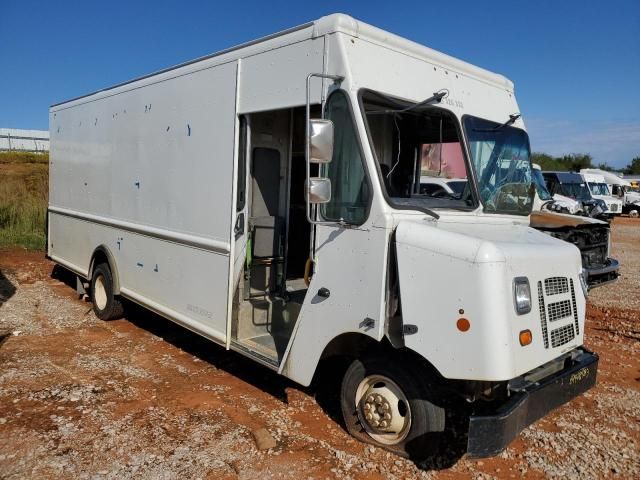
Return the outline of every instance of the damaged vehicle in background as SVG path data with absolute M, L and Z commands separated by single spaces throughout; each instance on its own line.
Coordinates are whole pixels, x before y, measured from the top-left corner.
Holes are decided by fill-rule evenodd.
M 620 199 L 613 196 L 608 183 L 602 175 L 585 171 L 584 169 L 580 172 L 593 198 L 602 200 L 606 203 L 607 209 L 606 215 L 611 219 L 621 214 L 623 207 L 623 201 Z
M 545 184 L 539 165 L 533 164 L 532 175 L 536 188 L 536 192 L 533 209 L 530 217 L 531 227 L 546 233 L 554 237 L 574 244 L 580 251 L 584 273 L 589 289 L 616 281 L 619 275 L 619 263 L 616 259 L 610 258 L 611 240 L 610 226 L 607 222 L 593 218 L 576 216 L 580 214 L 572 214 L 568 207 L 572 207 L 571 202 L 579 203 L 567 198 L 568 202 L 560 203 L 556 201 L 556 196 L 551 196 Z
M 555 200 L 557 195 L 569 198 L 582 203 L 582 215 L 602 219 L 608 219 L 607 206 L 604 200 L 594 198 L 581 175 L 574 172 L 566 172 L 544 171 L 542 174 L 547 188 L 549 192 Z
M 583 215 L 584 209 L 581 202 L 572 198 L 557 193 L 552 196 L 547 189 L 541 168 L 538 164 L 532 163 L 532 174 L 534 182 L 536 186 L 536 196 L 534 203 L 533 211 L 539 211 L 545 209 L 559 213 L 567 213 L 571 215 Z

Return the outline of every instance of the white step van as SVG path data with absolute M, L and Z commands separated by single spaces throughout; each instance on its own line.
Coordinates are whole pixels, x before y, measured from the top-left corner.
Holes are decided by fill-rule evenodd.
M 479 457 L 499 453 L 525 426 L 595 385 L 598 357 L 583 347 L 586 286 L 579 249 L 528 226 L 533 199 L 529 142 L 510 80 L 358 21 L 338 14 L 50 107 L 51 156 L 47 254 L 51 259 L 75 273 L 91 296 L 97 316 L 105 320 L 122 314 L 121 298 L 131 300 L 229 349 L 240 353 L 304 386 L 310 384 L 321 361 L 338 357 L 348 360 L 339 394 L 346 427 L 355 437 L 416 459 L 431 454 L 444 437 L 454 413 L 467 415 L 469 454 Z M 462 193 L 432 195 L 420 192 L 421 176 L 468 180 Z
M 603 175 L 593 173 L 589 171 L 581 170 L 580 174 L 581 174 L 591 193 L 594 198 L 603 200 L 606 204 L 607 208 L 607 212 L 604 213 L 611 218 L 622 214 L 623 204 L 622 200 L 613 196 L 609 186 Z
M 599 169 L 582 169 L 581 174 L 594 174 L 602 176 L 610 191 L 612 196 L 619 199 L 622 203 L 622 213 L 627 214 L 631 217 L 637 218 L 640 214 L 640 192 L 636 189 L 632 188 L 631 182 L 626 180 L 616 173 Z

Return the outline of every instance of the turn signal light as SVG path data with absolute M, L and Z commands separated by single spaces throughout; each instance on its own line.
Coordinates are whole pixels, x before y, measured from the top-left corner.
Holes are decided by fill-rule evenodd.
M 525 346 L 529 345 L 532 341 L 532 334 L 530 330 L 524 330 L 519 333 L 519 339 L 521 346 Z
M 462 332 L 467 332 L 470 328 L 470 323 L 468 319 L 464 318 L 459 318 L 456 323 L 457 328 Z

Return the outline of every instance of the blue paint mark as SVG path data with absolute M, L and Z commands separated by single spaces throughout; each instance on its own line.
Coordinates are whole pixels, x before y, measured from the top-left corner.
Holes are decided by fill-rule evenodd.
M 159 271 L 158 264 L 156 264 L 154 270 L 154 272 L 158 272 Z
M 139 190 L 140 186 L 140 182 L 135 182 L 134 186 L 135 185 Z
M 171 126 L 167 126 L 166 131 L 169 131 L 170 127 Z
M 189 124 L 187 124 L 188 134 L 188 136 L 191 136 L 191 128 Z
M 143 267 L 143 264 L 139 262 L 137 262 L 137 266 L 139 267 Z

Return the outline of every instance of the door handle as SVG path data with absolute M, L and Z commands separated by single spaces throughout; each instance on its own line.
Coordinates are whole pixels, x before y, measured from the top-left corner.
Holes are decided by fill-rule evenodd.
M 318 290 L 317 294 L 319 297 L 328 298 L 330 297 L 330 290 L 325 287 L 323 287 Z

